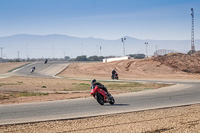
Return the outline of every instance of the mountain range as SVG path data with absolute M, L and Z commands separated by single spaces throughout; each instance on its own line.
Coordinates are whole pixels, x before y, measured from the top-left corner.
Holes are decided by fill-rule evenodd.
M 147 55 L 151 56 L 156 50 L 163 49 L 168 49 L 183 53 L 187 53 L 191 47 L 191 40 L 148 40 L 137 39 L 132 37 L 126 36 L 126 39 L 123 44 L 121 38 L 114 40 L 107 40 L 95 38 L 89 37 L 91 38 L 85 38 L 73 37 L 65 35 L 54 34 L 46 35 L 40 35 L 20 34 L 10 36 L 0 37 L 0 47 L 4 49 L 2 49 L 2 54 L 3 58 L 9 58 L 7 59 L 16 58 L 63 58 L 64 56 L 68 56 L 71 58 L 75 58 L 76 56 L 87 55 L 88 57 L 93 55 L 102 56 L 124 56 L 124 49 L 126 55 L 131 54 L 138 54 L 138 53 Z M 200 40 L 195 40 L 195 46 L 196 50 L 200 50 Z M 145 42 L 148 43 L 149 44 L 145 44 Z

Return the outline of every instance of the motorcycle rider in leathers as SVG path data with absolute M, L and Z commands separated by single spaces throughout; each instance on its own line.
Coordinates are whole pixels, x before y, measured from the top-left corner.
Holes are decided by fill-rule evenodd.
M 113 69 L 112 73 L 112 77 L 114 80 L 115 75 L 118 75 L 115 69 Z
M 100 88 L 104 90 L 106 92 L 107 92 L 108 97 L 110 97 L 111 96 L 106 87 L 100 83 L 95 81 L 97 80 L 96 79 L 92 79 L 94 80 L 91 80 L 91 89 L 94 89 L 97 85 L 99 89 Z

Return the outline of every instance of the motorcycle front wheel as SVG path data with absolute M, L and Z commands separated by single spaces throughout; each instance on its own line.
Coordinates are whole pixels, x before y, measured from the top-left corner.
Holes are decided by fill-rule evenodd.
M 114 97 L 111 97 L 109 102 L 112 106 L 115 102 Z
M 104 97 L 99 93 L 96 94 L 96 98 L 97 102 L 101 105 L 104 105 Z

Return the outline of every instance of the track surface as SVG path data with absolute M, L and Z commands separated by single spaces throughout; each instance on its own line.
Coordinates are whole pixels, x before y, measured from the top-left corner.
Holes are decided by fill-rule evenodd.
M 175 83 L 176 85 L 155 90 L 132 93 L 114 95 L 115 100 L 116 104 L 112 105 L 106 104 L 103 106 L 99 105 L 93 98 L 85 98 L 65 100 L 36 103 L 19 104 L 7 105 L 0 105 L 0 125 L 8 124 L 21 123 L 43 121 L 48 120 L 67 119 L 71 119 L 83 117 L 102 115 L 108 114 L 128 112 L 134 111 L 138 111 L 150 109 L 162 108 L 176 106 L 186 105 L 191 104 L 200 103 L 200 87 L 199 89 L 200 84 L 198 81 L 194 82 L 190 81 L 153 81 L 143 80 L 146 82 L 156 82 Z M 60 69 L 65 66 L 67 66 L 67 63 L 56 63 L 48 64 L 49 66 L 38 69 L 39 67 L 45 65 L 41 63 L 37 63 L 33 65 L 37 66 L 36 67 L 35 76 L 40 76 L 51 77 L 54 75 L 50 72 L 46 73 L 45 71 L 49 69 L 56 70 L 58 73 L 57 64 Z M 33 76 L 29 74 L 29 72 L 31 67 L 29 66 L 16 72 L 16 74 L 25 75 L 25 71 L 28 72 L 27 76 Z
M 14 75 L 24 76 L 41 77 L 53 77 L 58 73 L 62 71 L 63 69 L 67 67 L 69 63 L 67 62 L 52 62 L 52 61 L 45 64 L 43 63 L 45 62 L 36 62 L 28 65 L 24 67 L 14 71 Z M 31 69 L 34 65 L 36 69 L 35 70 L 32 74 L 31 71 Z

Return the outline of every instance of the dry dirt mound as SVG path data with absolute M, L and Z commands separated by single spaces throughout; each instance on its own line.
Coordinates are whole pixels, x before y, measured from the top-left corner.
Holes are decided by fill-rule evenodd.
M 6 63 L 0 63 L 0 74 L 6 73 L 11 70 L 26 64 L 29 62 L 8 62 Z
M 191 55 L 174 53 L 176 54 L 171 54 L 164 56 L 156 57 L 151 60 L 153 60 L 161 63 L 162 64 L 170 67 L 177 71 L 180 71 L 192 73 L 200 73 L 200 51 L 196 52 L 195 54 Z
M 200 52 L 196 52 L 195 54 L 191 55 L 181 54 L 179 53 L 169 54 L 165 56 L 154 57 L 146 59 L 132 59 L 120 61 L 111 62 L 107 63 L 76 63 L 70 64 L 66 70 L 59 74 L 59 76 L 68 77 L 91 78 L 110 78 L 111 74 L 111 71 L 115 68 L 119 75 L 119 78 L 152 78 L 180 78 L 185 78 L 183 79 L 192 78 L 199 79 L 200 77 L 198 73 L 200 73 Z

